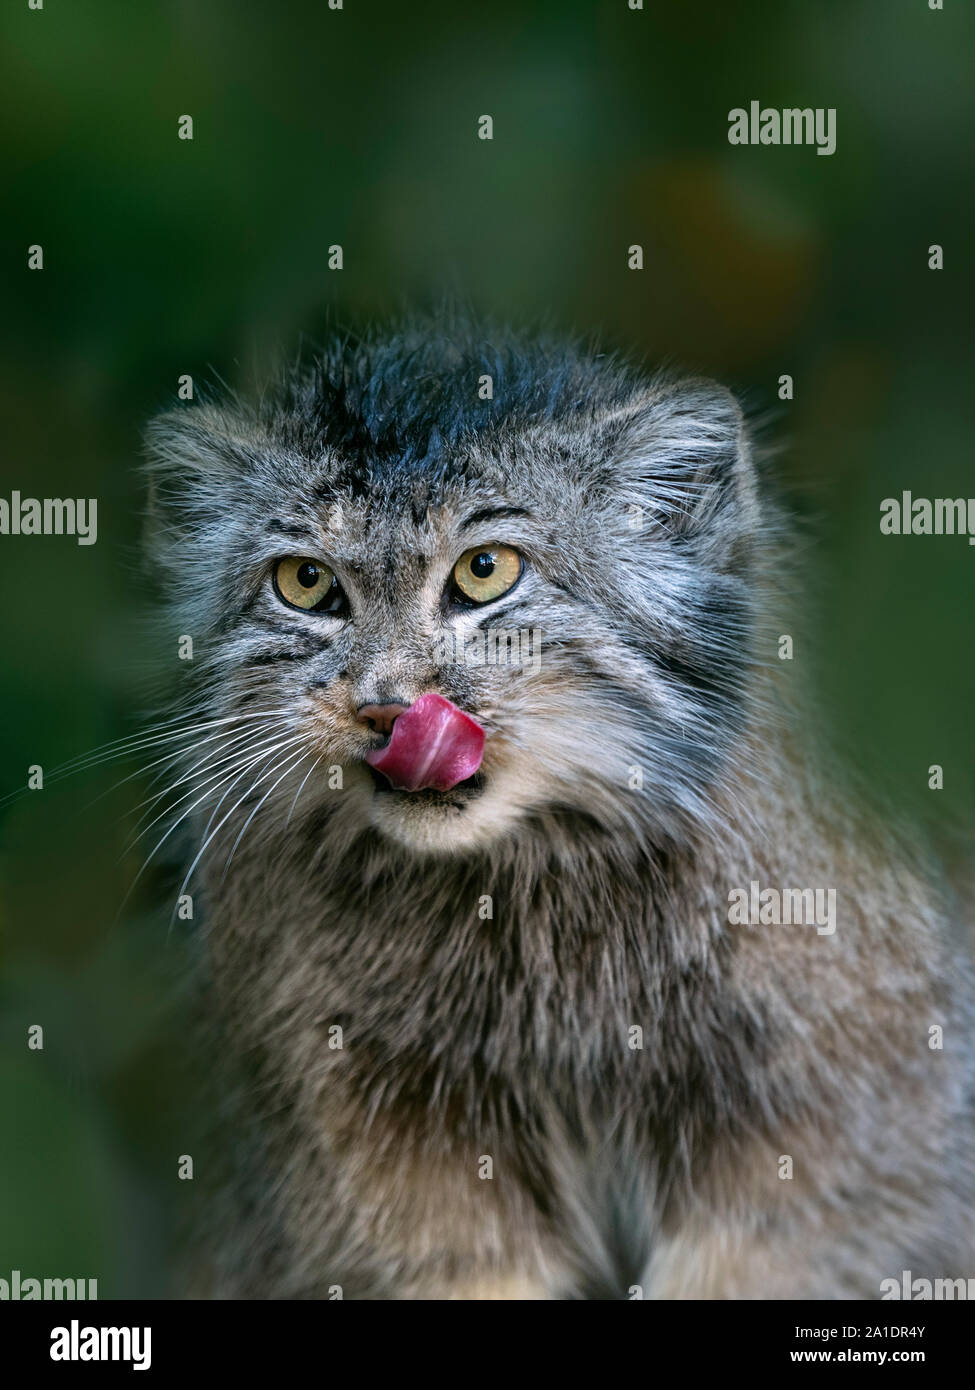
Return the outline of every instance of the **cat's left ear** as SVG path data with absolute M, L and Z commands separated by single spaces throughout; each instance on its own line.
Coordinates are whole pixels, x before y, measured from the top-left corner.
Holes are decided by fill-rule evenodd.
M 645 392 L 605 414 L 600 422 L 606 433 L 605 456 L 612 459 L 614 490 L 632 514 L 635 507 L 642 521 L 663 536 L 709 546 L 717 563 L 719 546 L 737 535 L 752 535 L 759 525 L 760 515 L 757 482 L 742 410 L 732 393 L 710 380 L 666 378 L 652 382 Z

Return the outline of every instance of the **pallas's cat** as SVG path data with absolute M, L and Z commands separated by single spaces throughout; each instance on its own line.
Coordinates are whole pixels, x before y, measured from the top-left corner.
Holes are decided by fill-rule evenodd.
M 643 374 L 587 349 L 459 322 L 414 321 L 335 342 L 252 403 L 229 397 L 172 411 L 150 425 L 151 551 L 169 586 L 174 631 L 194 636 L 193 706 L 214 739 L 188 756 L 189 881 L 199 889 L 214 1047 L 234 1068 L 233 1164 L 221 1201 L 207 1291 L 257 1297 L 880 1297 L 884 1278 L 973 1276 L 972 983 L 968 934 L 933 870 L 875 815 L 863 813 L 825 762 L 794 693 L 796 663 L 779 661 L 790 539 L 756 476 L 748 432 L 733 396 L 710 381 Z

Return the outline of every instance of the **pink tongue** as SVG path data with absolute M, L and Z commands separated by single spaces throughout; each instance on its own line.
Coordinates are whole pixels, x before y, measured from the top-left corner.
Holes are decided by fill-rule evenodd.
M 428 692 L 420 697 L 395 720 L 390 741 L 386 747 L 365 753 L 365 760 L 385 776 L 394 788 L 411 791 L 427 788 L 446 791 L 477 772 L 482 759 L 486 732 L 479 724 L 442 696 L 434 692 Z

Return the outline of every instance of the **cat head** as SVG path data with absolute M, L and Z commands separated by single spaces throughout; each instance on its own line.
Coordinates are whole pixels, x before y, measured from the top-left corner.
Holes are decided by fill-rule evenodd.
M 253 404 L 232 398 L 170 411 L 150 424 L 151 554 L 167 580 L 177 630 L 194 640 L 192 671 L 200 713 L 237 735 L 239 791 L 270 815 L 302 818 L 328 811 L 336 828 L 428 854 L 460 854 L 567 824 L 652 837 L 675 836 L 709 811 L 709 789 L 746 714 L 755 614 L 755 572 L 761 517 L 741 412 L 729 392 L 705 380 L 643 376 L 613 359 L 547 337 L 526 339 L 466 324 L 413 322 L 359 339 L 340 339 Z M 363 716 L 364 706 L 410 706 L 434 691 L 484 729 L 483 760 L 473 776 L 448 789 L 395 790 L 365 759 L 386 742 L 389 726 Z

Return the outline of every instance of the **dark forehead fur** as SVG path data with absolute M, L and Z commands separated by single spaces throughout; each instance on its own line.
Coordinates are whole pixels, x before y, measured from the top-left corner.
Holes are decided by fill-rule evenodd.
M 263 399 L 260 409 L 261 424 L 284 446 L 306 455 L 329 448 L 350 462 L 333 480 L 334 485 L 361 495 L 377 485 L 422 480 L 435 486 L 463 475 L 467 444 L 502 440 L 529 425 L 573 419 L 582 427 L 598 405 L 601 409 L 628 401 L 638 388 L 637 376 L 619 359 L 594 352 L 585 344 L 562 340 L 546 333 L 520 336 L 498 327 L 478 328 L 462 319 L 405 321 L 381 332 L 332 338 L 316 356 Z M 484 400 L 480 386 L 490 376 L 492 397 Z

